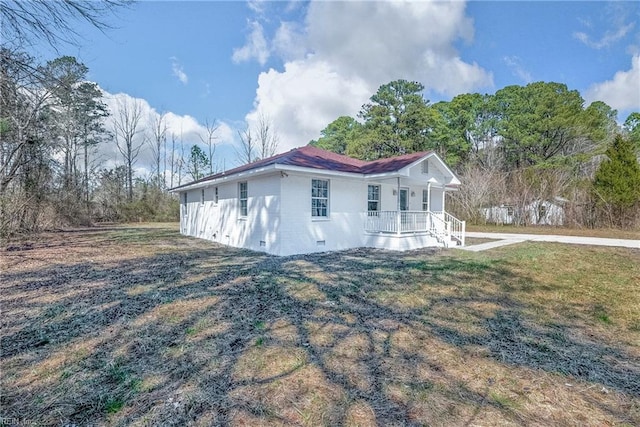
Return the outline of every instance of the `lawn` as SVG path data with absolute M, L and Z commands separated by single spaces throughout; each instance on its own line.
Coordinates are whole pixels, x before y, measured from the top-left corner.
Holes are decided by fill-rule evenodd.
M 528 242 L 474 254 L 458 250 L 424 250 L 399 253 L 368 249 L 282 258 L 224 247 L 206 241 L 178 236 L 176 225 L 140 225 L 55 232 L 2 248 L 0 387 L 0 425 L 47 425 L 328 425 L 487 425 L 640 425 L 640 250 Z
M 526 234 L 544 234 L 557 235 L 578 236 L 591 237 L 608 238 L 631 239 L 636 240 L 640 239 L 640 230 L 607 229 L 571 228 L 548 226 L 531 226 L 499 225 L 490 224 L 480 225 L 474 225 L 470 224 L 466 227 L 466 231 L 481 232 L 509 233 Z

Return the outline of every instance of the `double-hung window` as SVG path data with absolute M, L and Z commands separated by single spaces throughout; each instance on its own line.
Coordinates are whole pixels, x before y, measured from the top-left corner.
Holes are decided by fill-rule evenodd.
M 248 186 L 247 182 L 239 182 L 239 193 L 240 213 L 240 217 L 246 217 L 248 213 Z
M 368 185 L 368 212 L 375 212 L 380 211 L 380 186 L 376 185 Z
M 328 217 L 329 185 L 329 180 L 312 179 L 311 198 L 311 209 L 312 217 Z

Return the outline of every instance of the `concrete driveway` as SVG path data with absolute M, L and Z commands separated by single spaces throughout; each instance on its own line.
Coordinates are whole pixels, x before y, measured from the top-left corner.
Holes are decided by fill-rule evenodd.
M 459 249 L 471 251 L 480 251 L 497 247 L 528 241 L 535 241 L 554 242 L 572 244 L 589 245 L 604 246 L 625 247 L 629 248 L 640 249 L 640 240 L 604 238 L 556 235 L 543 235 L 508 233 L 474 232 L 467 232 L 466 237 L 476 238 L 495 239 L 495 241 L 463 247 Z

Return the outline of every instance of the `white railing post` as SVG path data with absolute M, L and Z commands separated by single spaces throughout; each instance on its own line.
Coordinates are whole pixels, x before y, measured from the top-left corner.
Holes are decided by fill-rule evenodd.
M 462 221 L 461 234 L 461 246 L 464 247 L 465 245 L 465 241 L 466 225 L 466 221 Z

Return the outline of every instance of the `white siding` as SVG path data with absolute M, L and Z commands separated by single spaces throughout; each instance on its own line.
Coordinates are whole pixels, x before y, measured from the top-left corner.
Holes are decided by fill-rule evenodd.
M 288 177 L 282 179 L 281 246 L 281 255 L 337 250 L 364 246 L 364 235 L 365 213 L 367 209 L 367 183 L 360 179 L 349 179 L 297 174 L 290 173 Z M 329 180 L 329 218 L 317 218 L 311 216 L 311 182 L 313 178 Z
M 413 180 L 421 181 L 426 183 L 427 180 L 431 178 L 435 178 L 439 183 L 443 184 L 448 181 L 442 171 L 439 167 L 439 161 L 426 159 L 428 160 L 424 160 L 429 163 L 428 169 L 429 173 L 427 174 L 422 173 L 422 167 L 421 163 L 413 166 L 409 171 L 409 177 Z
M 416 249 L 426 247 L 438 247 L 442 245 L 436 238 L 426 233 L 414 233 L 416 234 L 402 235 L 400 236 L 392 234 L 367 234 L 364 246 L 385 249 L 403 251 Z
M 369 184 L 380 186 L 380 211 L 395 211 L 398 205 L 397 178 L 368 181 L 359 177 L 340 177 L 309 173 L 291 172 L 284 174 L 277 172 L 270 175 L 262 175 L 244 180 L 236 180 L 206 187 L 204 204 L 200 203 L 201 189 L 187 191 L 187 205 L 182 204 L 185 193 L 181 193 L 181 232 L 186 235 L 202 238 L 232 246 L 267 252 L 276 255 L 287 255 L 338 250 L 367 246 L 399 250 L 413 249 L 428 246 L 441 246 L 440 242 L 426 232 L 398 235 L 365 232 L 367 209 L 367 188 Z M 401 178 L 400 187 L 408 189 L 408 209 L 416 211 L 422 210 L 422 191 L 427 188 L 427 180 L 434 175 L 441 184 L 445 178 L 434 164 L 430 163 L 428 175 L 422 174 L 421 165 L 417 164 L 409 172 L 409 176 Z M 321 179 L 329 181 L 329 213 L 327 218 L 311 216 L 311 185 L 312 179 Z M 248 185 L 248 208 L 246 217 L 240 217 L 239 188 L 237 184 L 245 180 Z M 432 185 L 430 207 L 432 211 L 443 211 L 443 189 Z M 216 185 L 218 189 L 218 203 L 214 202 Z
M 430 192 L 430 210 L 434 212 L 444 211 L 445 209 L 443 195 L 444 197 L 444 189 L 432 186 Z
M 280 188 L 279 184 L 280 174 L 245 180 L 248 184 L 248 213 L 245 218 L 241 218 L 238 194 L 238 181 L 227 182 L 217 185 L 219 200 L 217 205 L 214 201 L 215 185 L 205 188 L 205 205 L 200 204 L 200 189 L 188 191 L 187 216 L 182 215 L 185 206 L 181 206 L 181 232 L 186 235 L 203 238 L 236 247 L 240 247 L 272 253 L 278 253 Z

